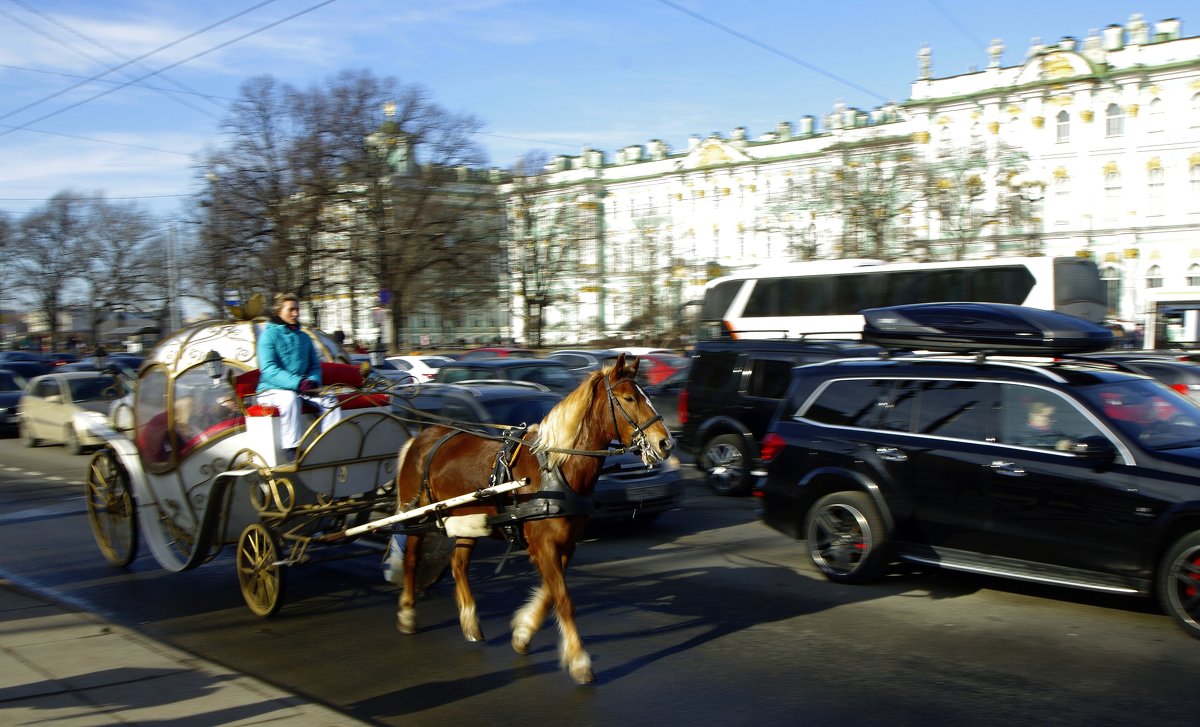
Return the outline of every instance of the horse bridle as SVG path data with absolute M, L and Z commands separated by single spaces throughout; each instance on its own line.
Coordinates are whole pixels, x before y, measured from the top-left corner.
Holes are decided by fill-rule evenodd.
M 628 414 L 623 405 L 617 402 L 612 383 L 606 376 L 604 380 L 617 439 L 622 447 L 630 451 L 638 451 L 643 454 L 643 459 L 648 464 L 654 464 L 662 459 L 654 448 L 649 446 L 647 429 L 663 419 L 662 415 L 655 412 L 656 416 L 643 424 L 639 424 Z M 635 431 L 628 446 L 621 438 L 617 417 L 618 410 L 622 416 Z M 633 379 L 626 379 L 643 397 L 649 399 L 639 385 Z

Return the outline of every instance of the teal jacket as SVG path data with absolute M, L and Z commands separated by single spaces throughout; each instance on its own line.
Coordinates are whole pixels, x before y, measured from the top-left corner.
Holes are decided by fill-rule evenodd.
M 272 318 L 261 333 L 257 343 L 257 356 L 260 373 L 257 392 L 262 392 L 270 389 L 297 390 L 303 379 L 312 379 L 316 384 L 321 385 L 320 360 L 310 337 L 298 327 L 289 326 L 277 318 Z

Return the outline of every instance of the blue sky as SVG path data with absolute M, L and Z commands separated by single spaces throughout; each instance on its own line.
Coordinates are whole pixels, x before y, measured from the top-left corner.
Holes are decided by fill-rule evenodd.
M 263 73 L 300 87 L 321 83 L 342 69 L 363 69 L 425 87 L 434 101 L 451 110 L 473 114 L 486 124 L 480 139 L 494 166 L 508 166 L 527 150 L 577 154 L 584 145 L 609 152 L 656 138 L 685 149 L 689 135 L 721 134 L 743 125 L 752 137 L 809 114 L 819 118 L 839 102 L 865 109 L 906 98 L 917 71 L 916 51 L 925 43 L 932 47 L 934 76 L 954 75 L 988 65 L 987 47 L 995 37 L 1005 43 L 1004 66 L 1021 63 L 1034 35 L 1048 43 L 1144 15 L 1148 22 L 1180 17 L 1185 36 L 1200 34 L 1200 11 L 1188 18 L 1192 3 L 1175 2 L 931 0 L 811 2 L 798 0 L 359 0 L 0 0 L 0 209 L 19 217 L 63 189 L 115 199 L 135 198 L 164 218 L 179 213 L 180 197 L 194 191 L 193 155 L 220 141 L 218 120 L 244 80 Z M 81 82 L 114 64 L 170 46 L 139 61 L 135 78 L 169 66 L 163 74 L 123 87 L 128 78 L 117 72 L 100 81 Z M 240 16 L 186 40 L 179 40 L 242 12 Z M 168 98 L 147 86 L 177 90 Z

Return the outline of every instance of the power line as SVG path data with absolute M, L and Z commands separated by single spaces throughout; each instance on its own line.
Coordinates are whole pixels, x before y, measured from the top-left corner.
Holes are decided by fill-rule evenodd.
M 30 5 L 22 0 L 9 0 L 13 3 L 33 14 L 104 51 L 118 60 L 125 61 L 129 59 L 100 41 L 74 28 L 68 24 Z M 159 88 L 153 88 L 160 94 L 198 112 L 214 118 L 219 118 L 209 110 L 202 108 L 182 99 L 175 97 L 172 92 Z M 106 66 L 107 64 L 104 60 L 94 57 L 82 50 L 62 40 L 55 38 L 50 38 L 64 47 L 99 65 Z M 161 77 L 184 92 L 193 95 L 202 96 L 198 92 L 182 83 L 165 75 Z M 225 108 L 208 99 L 212 103 L 220 107 L 223 112 Z M 144 68 L 142 64 L 137 65 Z
M 683 6 L 677 4 L 668 0 L 658 0 L 658 2 L 721 30 L 760 48 L 829 78 L 837 82 L 874 97 L 885 103 L 889 103 L 890 99 L 863 86 L 763 42 Z
M 216 51 L 252 36 L 333 3 L 338 0 L 324 0 L 315 5 L 222 43 L 135 79 L 77 102 L 13 128 L 0 132 L 0 136 L 4 136 L 17 130 L 23 130 L 29 126 L 53 117 L 67 111 L 78 107 L 116 91 L 122 89 Z
M 275 0 L 265 0 L 259 4 L 180 38 L 156 49 L 111 68 L 93 77 L 88 80 L 96 80 L 113 72 L 137 62 L 199 35 Z M 48 96 L 11 111 L 0 116 L 1 120 L 55 98 L 86 84 L 87 80 L 68 87 Z M 44 35 L 40 30 L 32 27 L 6 12 L 0 10 L 0 14 L 37 32 Z M 84 101 L 28 123 L 32 124 L 71 108 L 99 97 L 95 96 Z M 109 91 L 114 91 L 140 81 L 154 74 L 150 74 L 121 85 Z M 163 72 L 174 66 L 168 66 L 157 73 Z
M 166 154 L 171 154 L 188 157 L 192 156 L 192 152 L 182 152 L 175 150 L 164 149 L 142 145 L 128 143 L 82 136 L 58 132 L 54 132 L 37 129 L 24 129 L 28 132 L 73 139 L 96 143 L 106 144 Z M 18 127 L 8 125 L 0 124 L 0 128 L 4 128 L 16 130 Z
M 193 196 L 190 192 L 181 194 L 171 194 L 124 196 L 90 195 L 74 195 L 68 196 L 58 195 L 48 198 L 6 198 L 0 197 L 0 202 L 45 202 L 51 199 L 62 199 L 74 201 L 110 200 L 121 201 L 151 199 L 182 198 Z
M 23 72 L 57 76 L 74 79 L 86 79 L 93 82 L 111 85 L 116 85 L 122 83 L 121 81 L 112 81 L 105 79 L 90 78 L 76 74 L 71 74 L 66 72 L 0 63 L 0 68 Z M 199 91 L 179 91 L 185 93 L 209 100 L 216 104 L 220 102 L 233 102 L 238 99 L 213 94 L 209 94 Z M 170 93 L 175 91 L 157 86 L 153 86 L 146 84 L 139 84 L 143 88 L 158 91 L 164 91 Z
M 936 9 L 953 25 L 968 38 L 977 49 L 986 49 L 988 45 L 975 35 L 937 0 L 929 0 L 930 4 Z

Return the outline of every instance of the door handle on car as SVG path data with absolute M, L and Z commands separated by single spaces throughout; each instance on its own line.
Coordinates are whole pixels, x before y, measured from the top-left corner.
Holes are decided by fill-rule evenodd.
M 1026 471 L 1014 463 L 1007 461 L 996 460 L 985 466 L 994 470 L 999 474 L 1007 476 L 1021 477 L 1026 475 Z
M 886 461 L 899 462 L 907 461 L 907 455 L 902 451 L 894 447 L 885 447 L 881 446 L 876 448 L 875 453 L 882 459 Z

